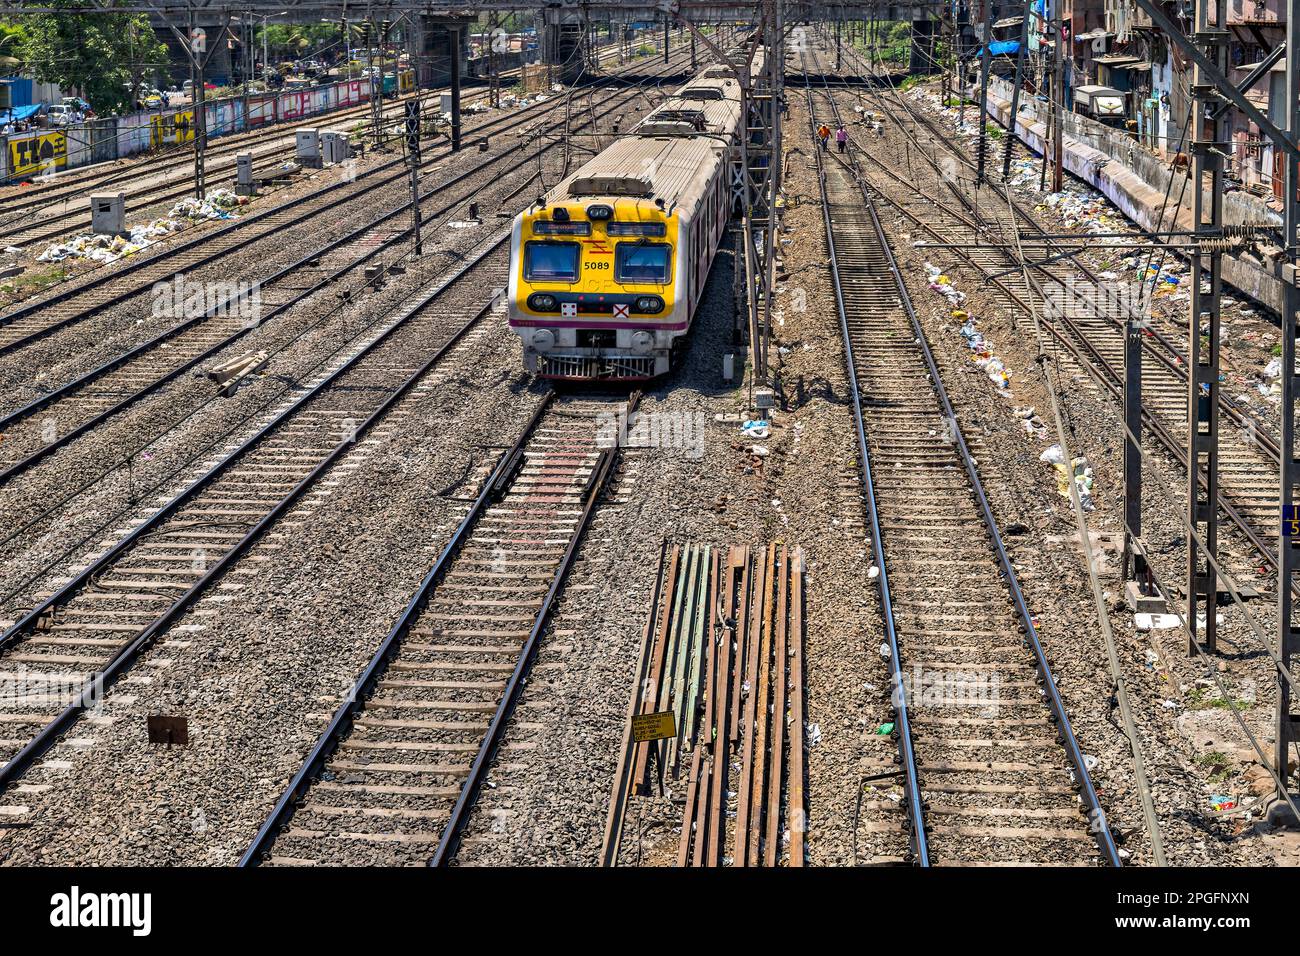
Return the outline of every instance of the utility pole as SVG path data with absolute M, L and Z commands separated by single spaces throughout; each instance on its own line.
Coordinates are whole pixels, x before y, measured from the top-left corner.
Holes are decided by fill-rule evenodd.
M 461 147 L 461 27 L 451 25 L 448 29 L 448 39 L 450 47 L 450 76 L 451 114 L 451 128 L 452 150 L 459 151 Z
M 375 46 L 373 21 L 368 18 L 365 22 L 365 34 L 368 78 L 370 89 L 371 130 L 374 143 L 378 146 L 382 122 L 382 65 L 376 76 L 374 52 Z
M 664 14 L 664 21 L 663 48 L 664 63 L 668 65 L 670 56 L 669 51 L 670 25 L 670 20 L 667 14 Z
M 498 42 L 499 17 L 496 11 L 490 13 L 487 50 L 489 89 L 489 105 L 494 108 L 499 107 L 500 103 L 500 83 L 495 49 Z
M 1213 565 L 1217 558 L 1219 463 L 1218 447 L 1220 346 L 1219 342 L 1222 253 L 1216 244 L 1223 225 L 1224 174 L 1218 122 L 1208 115 L 1218 99 L 1202 66 L 1193 65 L 1192 183 L 1193 221 L 1200 241 L 1208 240 L 1210 252 L 1202 252 L 1199 245 L 1190 257 L 1191 303 L 1189 324 L 1188 429 L 1188 524 L 1197 531 L 1201 542 L 1189 535 L 1186 591 L 1189 640 L 1214 653 L 1216 646 L 1217 573 Z M 1225 73 L 1227 64 L 1226 0 L 1197 0 L 1195 40 L 1201 43 L 1207 56 Z M 1207 209 L 1204 188 L 1207 175 L 1210 181 L 1210 201 Z M 1198 636 L 1202 604 L 1204 608 L 1204 636 Z M 1212 25 L 1208 16 L 1212 4 L 1216 15 Z
M 1282 382 L 1280 462 L 1280 512 L 1283 534 L 1279 537 L 1278 570 L 1279 618 L 1278 657 L 1290 674 L 1300 650 L 1300 637 L 1294 617 L 1294 589 L 1300 579 L 1300 536 L 1287 535 L 1288 519 L 1297 512 L 1295 503 L 1300 487 L 1300 451 L 1296 448 L 1295 409 L 1300 397 L 1300 380 L 1295 373 L 1300 326 L 1296 323 L 1300 305 L 1300 280 L 1297 276 L 1297 250 L 1300 227 L 1300 170 L 1294 157 L 1284 153 L 1284 241 L 1282 341 Z M 1282 120 L 1292 139 L 1300 135 L 1300 0 L 1287 0 L 1285 102 L 1288 107 Z M 1293 697 L 1287 678 L 1279 669 L 1277 680 L 1278 702 L 1276 718 L 1275 769 L 1285 786 L 1289 759 L 1300 736 L 1297 716 L 1292 713 Z
M 420 103 L 418 95 L 404 102 L 404 133 L 411 197 L 414 249 L 416 256 L 422 255 L 422 225 L 419 188 L 419 170 L 421 163 L 420 128 Z
M 1054 73 L 1052 87 L 1052 110 L 1053 192 L 1060 193 L 1063 188 L 1063 115 L 1065 107 L 1064 68 L 1063 47 L 1067 30 L 1063 16 L 1057 15 L 1056 20 L 1056 34 L 1053 45 Z M 1063 0 L 1054 0 L 1058 10 Z
M 1123 464 L 1125 529 L 1122 577 L 1127 581 L 1136 581 L 1142 594 L 1150 594 L 1150 577 L 1145 558 L 1137 545 L 1142 533 L 1142 485 L 1141 462 L 1142 398 L 1142 367 L 1143 341 L 1146 335 L 1145 300 L 1140 296 L 1141 302 L 1129 303 L 1125 313 L 1125 371 L 1124 416 L 1126 431 L 1124 438 Z
M 1212 151 L 1219 136 L 1216 124 L 1205 113 L 1222 96 L 1251 120 L 1283 156 L 1284 253 L 1274 271 L 1282 284 L 1282 378 L 1278 563 L 1279 609 L 1277 639 L 1274 643 L 1279 665 L 1274 762 L 1281 786 L 1278 798 L 1288 797 L 1289 765 L 1295 743 L 1300 740 L 1289 678 L 1300 650 L 1294 616 L 1294 592 L 1300 572 L 1300 538 L 1290 534 L 1291 522 L 1299 517 L 1295 503 L 1300 483 L 1300 457 L 1296 445 L 1296 405 L 1300 398 L 1300 377 L 1296 373 L 1300 295 L 1297 231 L 1300 227 L 1300 176 L 1298 172 L 1300 127 L 1300 0 L 1287 0 L 1285 104 L 1281 126 L 1252 103 L 1226 75 L 1225 0 L 1197 0 L 1196 31 L 1190 39 L 1154 0 L 1135 0 L 1160 30 L 1193 61 L 1194 123 L 1193 129 L 1195 225 L 1209 237 L 1214 221 L 1222 222 L 1222 156 Z M 1217 409 L 1218 310 L 1221 282 L 1216 275 L 1219 243 L 1212 243 L 1202 254 L 1192 256 L 1194 286 L 1189 338 L 1194 350 L 1211 353 L 1206 369 L 1196 354 L 1189 371 L 1189 450 L 1203 448 L 1213 452 L 1194 465 L 1217 485 L 1216 413 Z M 1205 649 L 1212 649 L 1217 579 L 1209 575 L 1208 591 L 1189 541 L 1189 625 L 1191 641 L 1196 641 L 1196 605 L 1199 597 L 1208 597 Z M 1217 501 L 1212 492 L 1192 507 L 1193 516 L 1214 527 Z M 1204 222 L 1202 175 L 1211 175 L 1211 225 Z M 1209 342 L 1201 350 L 1198 319 L 1209 312 Z M 1207 6 L 1215 1 L 1215 27 L 1207 29 Z M 1200 286 L 1206 272 L 1210 273 L 1210 290 L 1202 295 Z M 1201 403 L 1202 385 L 1209 385 L 1207 408 Z M 1197 487 L 1196 477 L 1188 477 L 1191 488 Z M 1210 254 L 1208 271 L 1203 259 Z
M 980 98 L 979 105 L 979 125 L 977 143 L 977 171 L 976 182 L 977 186 L 985 183 L 985 171 L 987 147 L 987 103 L 988 81 L 991 58 L 991 51 L 993 16 L 993 0 L 984 0 L 986 14 L 982 33 Z
M 1021 89 L 1023 84 L 1023 67 L 1027 53 L 1029 20 L 1032 13 L 1033 0 L 1026 0 L 1019 38 L 1010 112 L 1010 120 L 1004 145 L 1002 177 L 1004 181 L 1009 179 L 1012 146 L 1015 135 Z
M 231 15 L 227 14 L 222 25 L 215 35 L 216 39 L 212 45 L 208 45 L 206 34 L 198 26 L 196 8 L 192 3 L 188 10 L 187 29 L 183 34 L 170 20 L 166 23 L 187 53 L 190 65 L 193 124 L 195 196 L 205 198 L 206 189 L 205 150 L 207 137 L 204 80 L 204 68 L 228 29 L 231 21 Z

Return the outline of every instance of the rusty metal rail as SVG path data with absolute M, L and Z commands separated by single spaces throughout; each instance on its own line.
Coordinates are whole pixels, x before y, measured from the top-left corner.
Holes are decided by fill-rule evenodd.
M 804 866 L 806 828 L 803 651 L 803 549 L 786 545 L 716 547 L 688 542 L 664 552 L 646 625 L 601 855 L 601 866 L 617 866 L 624 855 L 631 862 L 700 867 Z M 630 804 L 642 799 L 640 810 L 680 818 L 680 837 L 647 860 L 624 849 L 624 821 Z M 632 717 L 671 713 L 674 735 L 661 740 L 635 741 L 631 729 Z M 655 793 L 662 793 L 666 777 L 686 790 L 683 807 L 655 805 Z

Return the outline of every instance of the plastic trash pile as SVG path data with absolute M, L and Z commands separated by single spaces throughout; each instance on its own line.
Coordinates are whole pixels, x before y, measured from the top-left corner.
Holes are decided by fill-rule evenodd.
M 1085 512 L 1092 512 L 1095 508 L 1091 493 L 1093 486 L 1093 472 L 1085 457 L 1074 458 L 1068 468 L 1060 444 L 1053 444 L 1039 456 L 1039 460 L 1051 464 L 1057 475 L 1058 492 L 1065 498 L 1070 498 L 1070 481 L 1072 476 L 1077 487 L 1081 504 Z
M 1028 435 L 1039 440 L 1045 440 L 1047 435 L 1047 429 L 1033 406 L 1014 408 L 1015 413 L 1020 420 Z
M 952 307 L 951 317 L 961 324 L 961 334 L 972 354 L 972 359 L 988 376 L 990 380 L 1000 392 L 1009 398 L 1010 373 L 1003 362 L 994 352 L 967 312 L 959 307 L 966 302 L 966 296 L 952 285 L 951 280 L 936 266 L 928 262 L 925 265 L 930 289 L 944 297 Z
M 973 319 L 963 310 L 954 310 L 951 315 L 955 320 L 963 322 L 960 331 L 972 353 L 973 360 L 986 374 L 1000 392 L 1007 393 L 1010 387 L 1010 374 L 1001 359 L 994 354 L 976 327 Z
M 932 290 L 945 297 L 954 308 L 961 306 L 966 300 L 965 294 L 955 289 L 948 277 L 943 274 L 942 270 L 926 261 L 925 266 L 928 278 L 929 286 Z
M 517 96 L 514 94 L 503 94 L 500 101 L 502 108 L 509 108 L 524 107 L 547 101 L 550 97 L 544 93 L 538 93 L 532 96 Z
M 1130 228 L 1128 223 L 1102 194 L 1090 189 L 1077 187 L 1067 188 L 1061 192 L 1046 194 L 1037 208 L 1041 211 L 1046 208 L 1053 210 L 1062 220 L 1067 229 L 1079 229 L 1088 233 L 1128 232 Z M 1121 242 L 1121 239 L 1102 239 L 1101 244 Z
M 1026 158 L 1012 161 L 1010 185 L 1016 188 L 1027 188 L 1031 187 L 1036 190 L 1042 179 L 1040 165 L 1032 159 Z
M 179 228 L 179 224 L 171 219 L 161 218 L 149 223 L 133 227 L 127 236 L 114 236 L 92 233 L 80 235 L 66 242 L 53 244 L 37 256 L 37 261 L 51 263 L 72 259 L 81 259 L 106 263 L 138 252 Z
M 168 214 L 175 218 L 197 221 L 232 218 L 234 208 L 248 203 L 248 198 L 238 196 L 229 190 L 216 189 L 204 198 L 188 197 L 175 204 Z

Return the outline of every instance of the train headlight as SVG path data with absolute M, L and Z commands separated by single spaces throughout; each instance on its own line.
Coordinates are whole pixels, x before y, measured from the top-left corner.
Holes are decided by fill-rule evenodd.
M 555 344 L 555 335 L 550 329 L 538 329 L 533 332 L 531 338 L 531 344 L 534 349 L 541 352 L 546 352 L 553 348 Z
M 664 300 L 657 296 L 639 296 L 635 301 L 635 309 L 638 313 L 649 314 L 656 314 L 662 311 L 664 307 Z
M 527 303 L 528 307 L 534 311 L 539 312 L 553 312 L 558 311 L 558 301 L 554 295 L 543 293 L 535 293 L 528 298 Z
M 631 337 L 631 347 L 634 352 L 638 354 L 645 354 L 651 351 L 654 343 L 654 339 L 653 334 L 647 331 L 637 331 Z
M 613 214 L 613 209 L 610 205 L 596 204 L 587 207 L 586 212 L 589 219 L 595 221 L 612 219 Z

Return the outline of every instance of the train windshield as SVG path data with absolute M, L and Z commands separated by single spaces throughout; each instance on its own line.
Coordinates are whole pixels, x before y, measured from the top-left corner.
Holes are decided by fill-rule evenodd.
M 579 244 L 570 242 L 527 242 L 525 252 L 525 278 L 529 280 L 573 282 L 577 280 Z
M 622 282 L 644 282 L 664 284 L 668 282 L 670 247 L 665 244 L 619 243 L 616 248 L 616 278 Z

